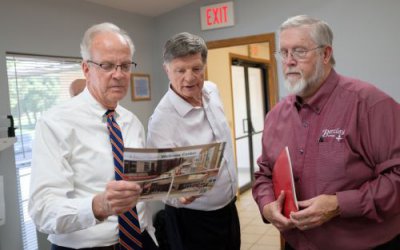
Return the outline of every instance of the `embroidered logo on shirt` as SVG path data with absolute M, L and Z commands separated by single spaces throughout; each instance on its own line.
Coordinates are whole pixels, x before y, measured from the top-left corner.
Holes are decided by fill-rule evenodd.
M 344 138 L 345 131 L 344 129 L 336 128 L 334 129 L 323 129 L 322 132 L 321 138 L 334 138 L 339 142 L 341 142 Z

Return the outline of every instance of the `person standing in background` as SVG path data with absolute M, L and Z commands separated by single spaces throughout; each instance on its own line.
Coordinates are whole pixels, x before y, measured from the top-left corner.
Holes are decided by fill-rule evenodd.
M 262 153 L 258 161 L 260 170 L 255 173 L 256 180 L 253 186 L 253 194 L 264 220 L 274 225 L 283 235 L 286 242 L 285 249 L 303 249 L 348 250 L 379 249 L 394 250 L 400 248 L 400 105 L 390 97 L 370 84 L 338 74 L 334 68 L 335 63 L 332 44 L 333 34 L 327 22 L 304 15 L 288 18 L 280 27 L 278 59 L 282 64 L 286 87 L 293 93 L 276 105 L 267 115 L 262 140 Z M 278 197 L 274 196 L 272 180 L 272 169 L 279 153 L 286 145 L 290 148 L 296 192 L 300 211 L 291 213 L 290 219 L 282 215 L 282 208 L 285 197 L 284 191 Z
M 70 96 L 73 97 L 79 94 L 85 89 L 86 85 L 86 80 L 84 79 L 75 79 L 75 80 L 71 82 L 69 89 Z
M 81 94 L 45 113 L 37 123 L 33 150 L 29 213 L 38 230 L 49 235 L 48 239 L 52 244 L 52 250 L 85 249 L 104 250 L 127 249 L 153 249 L 157 248 L 149 234 L 154 236 L 151 215 L 145 207 L 147 203 L 137 203 L 141 190 L 140 186 L 132 181 L 125 181 L 116 166 L 116 161 L 123 159 L 123 147 L 144 147 L 145 141 L 144 127 L 134 114 L 119 105 L 119 101 L 126 95 L 130 81 L 131 67 L 137 64 L 132 61 L 135 46 L 127 33 L 111 23 L 101 23 L 91 27 L 86 31 L 81 44 L 82 67 L 86 80 L 86 87 Z M 139 238 L 135 247 L 122 238 L 121 233 L 125 227 L 118 223 L 120 219 L 133 211 L 136 205 L 139 212 L 140 227 L 137 231 Z M 132 220 L 125 223 L 133 224 Z
M 166 225 L 169 244 L 172 250 L 202 250 L 206 249 L 217 250 L 240 250 L 240 229 L 239 220 L 235 204 L 237 188 L 237 176 L 233 153 L 230 131 L 219 96 L 217 88 L 215 84 L 204 80 L 204 76 L 208 50 L 203 39 L 195 35 L 184 32 L 175 35 L 165 43 L 163 54 L 165 71 L 170 81 L 168 91 L 159 103 L 149 121 L 147 147 L 165 148 L 186 146 L 225 141 L 226 145 L 223 158 L 223 163 L 221 167 L 214 187 L 209 191 L 198 197 L 183 197 L 166 201 Z

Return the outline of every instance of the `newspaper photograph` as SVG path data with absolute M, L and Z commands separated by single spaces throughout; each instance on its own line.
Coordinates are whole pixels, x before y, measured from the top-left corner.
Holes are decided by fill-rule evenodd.
M 165 200 L 169 198 L 187 196 L 201 195 L 211 189 L 215 182 L 222 163 L 225 142 L 173 148 L 125 148 L 124 157 L 124 174 L 127 180 L 135 181 L 142 186 L 142 191 L 139 201 L 150 200 Z

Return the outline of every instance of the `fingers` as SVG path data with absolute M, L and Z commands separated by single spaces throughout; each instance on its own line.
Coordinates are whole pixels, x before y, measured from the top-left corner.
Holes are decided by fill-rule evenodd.
M 280 204 L 280 205 L 282 208 L 284 203 L 285 197 L 285 193 L 283 190 L 279 193 L 281 194 L 277 197 L 276 202 Z
M 109 215 L 121 214 L 127 211 L 136 205 L 139 197 L 142 190 L 140 186 L 136 183 L 131 181 L 112 181 L 107 184 L 106 189 L 103 194 L 104 199 L 103 200 L 103 209 L 107 209 Z
M 300 230 L 305 231 L 303 230 L 308 230 L 317 226 L 318 226 L 318 221 L 315 217 L 301 216 L 293 212 L 292 214 L 291 212 L 290 219 L 291 221 L 294 225 L 296 227 Z
M 141 186 L 135 182 L 131 181 L 126 181 L 122 180 L 120 181 L 111 181 L 107 184 L 106 189 L 111 190 L 118 192 L 129 191 L 134 193 L 141 192 Z
M 286 231 L 295 227 L 292 222 L 285 217 L 284 216 L 282 220 L 277 220 L 272 223 L 280 232 L 282 232 Z
M 336 195 L 321 195 L 311 199 L 299 202 L 299 206 L 303 207 L 301 211 L 291 213 L 290 219 L 297 228 L 301 230 L 308 230 L 317 227 L 330 220 L 335 216 L 339 215 L 339 210 Z
M 290 229 L 294 227 L 293 223 L 287 218 L 282 214 L 282 204 L 285 196 L 283 192 L 282 191 L 277 200 L 266 205 L 263 209 L 263 215 L 265 219 L 275 226 L 278 230 L 282 232 Z
M 319 220 L 319 218 L 316 213 L 315 208 L 316 207 L 312 207 L 312 202 L 309 200 L 305 201 L 302 201 L 298 203 L 300 207 L 304 208 L 303 209 L 297 212 L 292 212 L 290 215 L 290 219 L 294 226 L 303 231 L 311 229 L 319 225 L 320 225 Z
M 186 205 L 191 203 L 199 197 L 200 196 L 192 196 L 188 197 L 180 197 L 179 200 L 181 203 Z

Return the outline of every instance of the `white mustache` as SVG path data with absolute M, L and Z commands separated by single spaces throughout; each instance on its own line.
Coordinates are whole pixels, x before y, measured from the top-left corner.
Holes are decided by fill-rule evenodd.
M 288 68 L 287 72 L 286 73 L 286 74 L 295 73 L 302 74 L 301 70 L 297 70 Z

